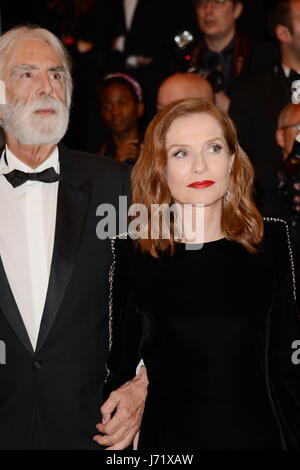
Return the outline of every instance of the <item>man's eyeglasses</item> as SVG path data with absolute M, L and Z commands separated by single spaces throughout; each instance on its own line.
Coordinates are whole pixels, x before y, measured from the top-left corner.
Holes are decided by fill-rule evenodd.
M 295 123 L 297 124 L 292 124 L 283 126 L 278 129 L 280 129 L 285 130 L 283 129 L 294 128 L 299 131 L 300 131 L 300 123 Z
M 211 4 L 214 7 L 222 7 L 228 0 L 195 0 L 195 4 L 197 8 L 204 8 L 207 4 Z

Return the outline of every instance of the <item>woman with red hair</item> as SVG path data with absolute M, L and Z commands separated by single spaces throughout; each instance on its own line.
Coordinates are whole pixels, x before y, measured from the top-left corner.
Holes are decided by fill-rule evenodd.
M 145 327 L 142 348 L 149 381 L 148 391 L 138 448 L 147 451 L 223 449 L 298 449 L 300 440 L 300 367 L 297 363 L 295 351 L 300 335 L 295 299 L 295 283 L 289 238 L 286 222 L 276 219 L 263 220 L 253 201 L 252 194 L 253 172 L 250 162 L 238 143 L 235 128 L 229 117 L 212 105 L 196 98 L 172 103 L 158 113 L 147 130 L 141 154 L 132 173 L 133 202 L 146 205 L 149 215 L 143 228 L 144 237 L 136 241 L 141 254 L 136 257 L 134 278 L 138 308 L 143 317 Z M 176 218 L 176 212 L 163 211 L 160 219 L 161 225 L 167 212 L 171 219 L 170 236 L 166 238 L 150 215 L 154 204 L 170 207 L 174 204 L 178 213 L 187 205 L 191 206 L 190 219 Z M 199 233 L 195 230 L 198 209 L 202 210 L 202 227 Z M 179 223 L 182 229 L 180 237 L 175 234 Z

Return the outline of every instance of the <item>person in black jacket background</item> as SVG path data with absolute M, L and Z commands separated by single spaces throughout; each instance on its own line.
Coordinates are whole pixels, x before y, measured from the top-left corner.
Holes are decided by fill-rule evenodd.
M 235 88 L 232 94 L 229 113 L 236 124 L 241 144 L 249 156 L 255 169 L 256 177 L 257 203 L 264 216 L 283 216 L 278 207 L 272 200 L 273 188 L 278 186 L 277 170 L 281 159 L 281 151 L 275 140 L 275 133 L 277 126 L 277 120 L 280 112 L 291 100 L 292 95 L 291 88 L 291 83 L 299 77 L 300 67 L 300 44 L 299 39 L 300 17 L 300 4 L 299 0 L 280 1 L 271 11 L 269 18 L 270 28 L 279 41 L 280 49 L 280 63 L 271 69 L 246 79 Z

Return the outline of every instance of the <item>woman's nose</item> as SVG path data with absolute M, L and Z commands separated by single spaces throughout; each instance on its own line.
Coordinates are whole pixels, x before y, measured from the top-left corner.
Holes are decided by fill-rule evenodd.
M 195 156 L 193 164 L 193 171 L 196 173 L 203 173 L 206 169 L 207 167 L 205 159 L 202 154 L 203 153 L 199 153 L 199 154 Z
M 120 106 L 116 104 L 114 106 L 113 104 L 112 110 L 112 114 L 114 115 L 118 115 L 120 112 Z

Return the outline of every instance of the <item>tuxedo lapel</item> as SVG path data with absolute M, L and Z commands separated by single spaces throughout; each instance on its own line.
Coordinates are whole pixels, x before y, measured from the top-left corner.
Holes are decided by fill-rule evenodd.
M 7 320 L 23 344 L 30 353 L 34 355 L 34 351 L 31 343 L 25 326 L 17 305 L 9 284 L 4 268 L 2 261 L 0 256 L 0 307 Z
M 52 261 L 48 289 L 39 334 L 36 351 L 40 350 L 44 343 L 57 315 L 72 273 L 76 257 L 80 244 L 81 236 L 84 225 L 88 207 L 89 201 L 91 182 L 88 180 L 82 181 L 82 176 L 77 168 L 77 173 L 74 173 L 74 166 L 76 167 L 74 160 L 70 160 L 70 151 L 60 145 L 60 154 L 61 180 L 59 184 L 57 207 L 56 227 Z
M 139 24 L 144 18 L 145 20 L 145 7 L 146 5 L 145 0 L 138 0 L 136 7 L 136 8 L 133 15 L 132 22 L 130 30 L 133 31 L 134 31 Z
M 285 75 L 283 70 L 281 66 L 276 66 L 273 70 L 266 74 L 265 82 L 263 91 L 265 92 L 265 98 L 267 101 L 269 111 L 269 115 L 273 115 L 277 122 L 277 117 L 281 109 L 287 104 L 291 101 L 291 91 L 289 85 L 288 79 Z M 277 96 L 275 101 L 274 96 Z

